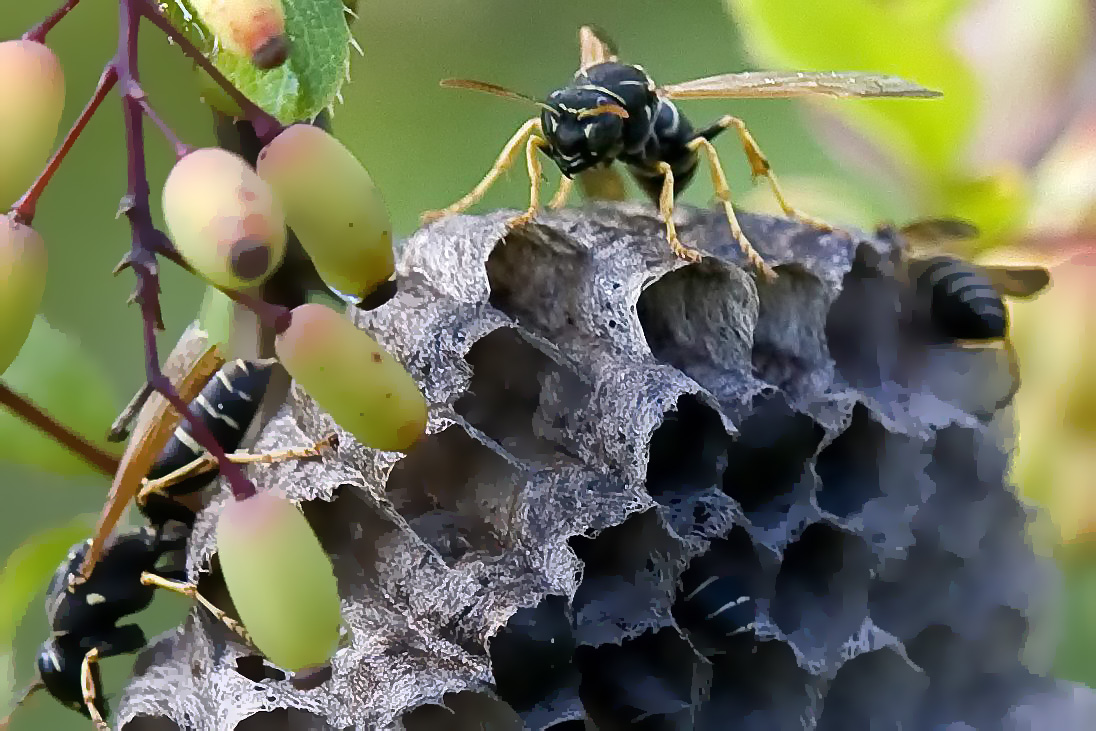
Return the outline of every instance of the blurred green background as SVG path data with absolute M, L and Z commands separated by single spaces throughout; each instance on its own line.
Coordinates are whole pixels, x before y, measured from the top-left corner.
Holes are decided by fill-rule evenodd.
M 1044 255 L 1036 213 L 1070 196 L 1040 183 L 1039 166 L 1052 148 L 1076 168 L 1088 144 L 1058 149 L 1089 104 L 1074 83 L 1093 56 L 1084 0 L 836 0 L 769 2 L 762 0 L 557 0 L 533 3 L 510 0 L 361 1 L 353 30 L 365 53 L 352 56 L 352 78 L 334 118 L 335 133 L 358 155 L 386 195 L 398 236 L 414 231 L 421 211 L 443 207 L 468 191 L 530 111 L 505 100 L 439 88 L 437 80 L 452 76 L 481 78 L 538 96 L 566 82 L 577 66 L 577 27 L 589 22 L 608 30 L 622 52 L 664 83 L 760 66 L 887 71 L 953 92 L 947 106 L 927 111 L 902 107 L 931 101 L 854 102 L 811 109 L 790 101 L 696 102 L 685 105 L 690 117 L 701 124 L 730 111 L 746 120 L 797 206 L 838 223 L 862 226 L 925 215 L 962 214 L 977 221 L 988 234 L 978 248 L 1009 247 Z M 22 358 L 4 378 L 36 383 L 48 405 L 75 411 L 73 418 L 96 439 L 143 379 L 138 311 L 124 303 L 133 286 L 132 275 L 108 276 L 128 246 L 128 227 L 113 216 L 126 184 L 119 105 L 112 95 L 80 139 L 39 206 L 35 224 L 50 246 L 50 274 L 43 314 L 53 327 L 79 340 L 79 350 L 43 328 L 34 342 L 58 364 L 51 382 L 38 359 Z M 0 515 L 0 557 L 34 535 L 100 509 L 108 484 L 75 468 L 63 476 L 5 461 L 0 466 L 5 500 Z M 74 120 L 116 43 L 116 3 L 84 2 L 48 37 L 66 69 L 68 93 L 62 129 Z M 142 33 L 142 79 L 153 104 L 186 142 L 212 144 L 211 117 L 199 101 L 192 66 L 148 25 Z M 169 264 L 161 274 L 166 332 L 160 342 L 165 353 L 197 311 L 203 287 Z M 21 687 L 31 675 L 34 649 L 47 632 L 38 595 L 33 600 L 14 647 L 15 684 Z M 87 724 L 40 695 L 14 716 L 12 730 L 84 728 Z M 1086 549 L 1069 549 L 1062 562 L 1071 568 L 1072 610 L 1086 628 L 1096 583 Z M 732 135 L 718 143 L 733 188 L 745 207 L 771 210 L 771 200 L 752 191 L 747 168 Z M 53 2 L 6 3 L 0 19 L 0 38 L 16 37 L 55 7 Z M 480 209 L 524 206 L 528 182 L 521 167 L 491 192 Z M 158 600 L 143 623 L 152 635 L 178 621 L 188 605 L 171 597 Z M 148 135 L 153 201 L 173 159 L 154 129 Z M 1095 194 L 1071 203 L 1075 222 L 1052 236 L 1091 242 L 1091 219 L 1076 213 L 1096 200 Z M 1096 663 L 1077 652 L 1059 664 L 1069 677 L 1096 682 Z M 30 569 L 0 575 L 0 593 L 35 590 Z M 0 702 L 5 697 L 3 630 L 20 620 L 18 602 L 14 615 L 0 614 Z M 699 176 L 683 200 L 705 206 L 712 195 L 707 176 Z M 107 661 L 108 688 L 116 693 L 132 660 Z M 1073 470 L 1072 494 L 1082 495 L 1093 471 Z M 1047 550 L 1064 551 L 1062 536 L 1051 531 Z M 1090 433 L 1071 449 L 1094 449 Z M 1064 426 L 1043 420 L 1043 436 Z M 83 529 L 68 527 L 61 544 Z M 1058 510 L 1074 513 L 1076 500 Z

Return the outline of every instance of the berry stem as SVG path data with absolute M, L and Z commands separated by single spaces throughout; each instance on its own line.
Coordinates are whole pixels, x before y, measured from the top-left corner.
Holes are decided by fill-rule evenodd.
M 23 35 L 22 39 L 40 43 L 44 43 L 47 34 L 55 26 L 78 4 L 80 0 L 66 0 L 63 5 L 38 24 L 34 26 Z
M 276 118 L 266 112 L 240 92 L 190 40 L 164 17 L 146 0 L 120 0 L 124 4 L 134 4 L 135 10 L 155 25 L 189 57 L 208 74 L 237 104 L 254 127 L 261 142 L 265 145 L 282 131 L 283 127 Z
M 256 495 L 256 489 L 240 468 L 228 461 L 222 448 L 200 419 L 192 418 L 188 408 L 160 368 L 155 333 L 163 328 L 159 299 L 158 265 L 155 252 L 166 238 L 153 224 L 149 203 L 150 191 L 147 178 L 143 131 L 144 112 L 140 99 L 133 92 L 140 89 L 137 62 L 137 38 L 141 14 L 148 15 L 144 0 L 120 0 L 119 48 L 115 63 L 124 82 L 122 98 L 128 156 L 127 167 L 128 186 L 123 213 L 129 221 L 132 234 L 131 250 L 126 260 L 137 276 L 136 298 L 142 313 L 146 362 L 147 383 L 158 392 L 189 422 L 193 436 L 200 446 L 218 461 L 219 467 L 236 499 L 244 499 Z
M 34 217 L 38 200 L 48 184 L 79 136 L 106 96 L 119 80 L 119 73 L 114 63 L 106 65 L 93 95 L 42 172 L 28 190 L 13 207 L 12 212 L 15 219 L 30 226 Z
M 143 114 L 151 120 L 159 129 L 168 142 L 173 146 L 177 161 L 189 153 L 193 148 L 183 143 L 167 123 L 162 119 L 149 102 L 145 93 L 139 85 L 134 83 L 127 93 L 139 106 Z
M 7 408 L 26 422 L 50 437 L 102 473 L 112 478 L 120 463 L 119 459 L 84 438 L 59 422 L 26 397 L 14 391 L 5 383 L 0 380 L 0 404 Z

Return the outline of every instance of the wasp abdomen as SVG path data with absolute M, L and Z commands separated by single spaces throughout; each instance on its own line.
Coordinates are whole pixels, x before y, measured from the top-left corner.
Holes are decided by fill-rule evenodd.
M 1007 311 L 1001 296 L 989 279 L 968 263 L 953 257 L 940 256 L 923 261 L 913 270 L 916 290 L 928 305 L 930 319 L 935 327 L 951 339 L 984 340 L 1004 337 L 1007 333 L 1008 321 Z

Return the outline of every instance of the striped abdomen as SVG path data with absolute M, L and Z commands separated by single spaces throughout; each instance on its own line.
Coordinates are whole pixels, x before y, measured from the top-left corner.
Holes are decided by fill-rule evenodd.
M 222 367 L 189 406 L 191 416 L 202 421 L 225 452 L 231 452 L 237 449 L 257 412 L 270 378 L 272 364 L 259 364 L 236 359 Z M 193 437 L 190 424 L 184 420 L 176 429 L 172 437 L 157 459 L 148 475 L 149 480 L 161 477 L 188 464 L 202 455 L 204 451 Z M 169 493 L 180 495 L 195 492 L 211 482 L 217 473 L 207 473 L 183 481 L 170 487 Z
M 682 586 L 674 606 L 673 613 L 679 625 L 704 636 L 710 641 L 718 643 L 722 639 L 752 631 L 757 609 L 756 603 L 749 591 L 750 582 L 739 562 L 725 557 L 717 546 L 707 553 L 697 558 L 682 575 Z
M 954 257 L 939 256 L 911 264 L 911 272 L 919 300 L 927 305 L 929 318 L 937 330 L 946 337 L 962 340 L 985 340 L 1005 337 L 1008 326 L 1008 315 L 1003 299 L 989 279 L 970 264 Z

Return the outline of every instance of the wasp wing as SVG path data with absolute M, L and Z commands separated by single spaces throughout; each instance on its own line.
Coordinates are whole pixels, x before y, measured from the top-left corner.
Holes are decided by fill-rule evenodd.
M 996 289 L 1003 295 L 1016 298 L 1025 298 L 1035 296 L 1050 284 L 1050 275 L 1048 269 L 1037 266 L 999 266 L 981 265 L 980 268 Z
M 617 61 L 618 57 L 616 47 L 605 35 L 600 29 L 587 25 L 581 27 L 579 32 L 580 52 L 580 72 L 584 72 L 590 67 L 602 63 Z
M 661 93 L 668 97 L 678 99 L 701 98 L 773 98 L 811 96 L 852 97 L 939 97 L 941 93 L 892 75 L 855 72 L 843 72 L 750 71 L 707 77 L 660 88 Z
M 980 234 L 979 229 L 971 222 L 954 218 L 926 218 L 912 221 L 900 227 L 898 232 L 903 236 L 914 240 L 935 242 L 968 240 L 977 238 Z

